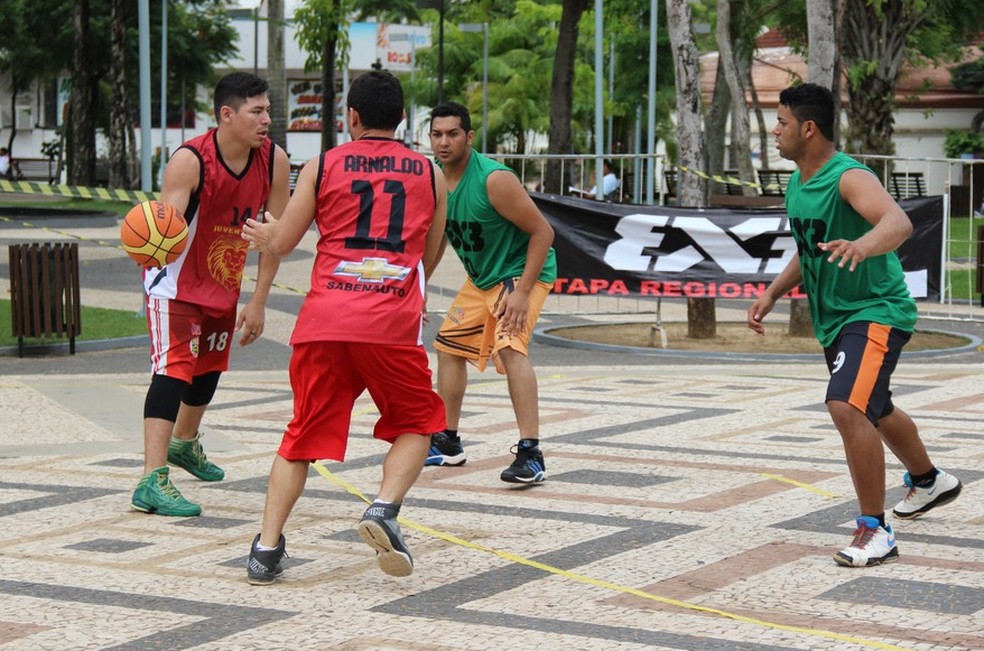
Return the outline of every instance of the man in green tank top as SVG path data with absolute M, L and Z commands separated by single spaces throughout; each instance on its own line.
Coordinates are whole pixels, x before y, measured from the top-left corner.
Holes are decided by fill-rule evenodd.
M 462 465 L 466 459 L 458 433 L 460 413 L 467 382 L 467 363 L 472 363 L 482 372 L 490 359 L 499 373 L 505 374 L 519 432 L 519 443 L 514 447 L 515 460 L 500 476 L 503 481 L 529 484 L 542 482 L 546 477 L 543 456 L 539 446 L 537 379 L 528 355 L 531 333 L 556 277 L 556 257 L 552 245 L 554 232 L 511 169 L 471 149 L 474 136 L 467 108 L 451 101 L 431 110 L 431 145 L 448 182 L 447 237 L 466 270 L 467 277 L 448 311 L 435 342 L 438 358 L 438 392 L 444 400 L 447 416 L 447 431 L 433 435 L 426 465 Z
M 917 315 L 896 250 L 912 233 L 912 223 L 870 169 L 837 150 L 833 140 L 834 104 L 830 90 L 810 83 L 788 88 L 780 93 L 777 126 L 773 129 L 779 154 L 798 165 L 787 187 L 786 208 L 798 253 L 748 310 L 748 327 L 764 335 L 763 319 L 780 299 L 801 284 L 807 295 L 816 336 L 823 346 L 830 375 L 825 402 L 842 441 L 861 510 L 851 545 L 833 555 L 839 565 L 859 568 L 898 560 L 894 530 L 885 518 L 885 465 L 883 441 L 907 469 L 903 480 L 908 489 L 906 497 L 893 508 L 896 518 L 913 519 L 956 498 L 962 488 L 959 479 L 933 466 L 911 417 L 892 404 L 889 383 L 901 351 L 913 332 Z

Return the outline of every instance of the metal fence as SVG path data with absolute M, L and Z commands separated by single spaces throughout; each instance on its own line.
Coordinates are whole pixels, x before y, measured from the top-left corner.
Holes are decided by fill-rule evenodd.
M 887 156 L 854 156 L 874 169 L 891 195 L 897 199 L 919 196 L 943 195 L 944 199 L 944 264 L 943 295 L 939 301 L 920 301 L 920 313 L 927 318 L 984 322 L 984 308 L 978 284 L 979 232 L 984 225 L 984 160 L 973 160 L 938 158 L 902 158 Z M 529 190 L 568 195 L 568 184 L 587 189 L 594 186 L 595 157 L 588 155 L 504 155 L 491 155 L 513 168 Z M 606 154 L 621 182 L 614 201 L 621 203 L 648 204 L 651 195 L 655 204 L 665 204 L 675 193 L 676 175 L 686 173 L 670 165 L 662 155 Z M 578 296 L 552 295 L 544 311 L 571 314 L 608 314 L 613 315 L 655 313 L 662 309 L 658 299 L 643 297 Z M 564 187 L 546 188 L 545 169 L 548 160 L 559 161 Z M 729 301 L 719 301 L 726 307 Z

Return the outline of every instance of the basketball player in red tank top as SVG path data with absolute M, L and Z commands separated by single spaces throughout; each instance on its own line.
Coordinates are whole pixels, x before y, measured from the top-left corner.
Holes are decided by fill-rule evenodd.
M 247 566 L 247 581 L 258 586 L 275 582 L 285 550 L 284 524 L 304 487 L 310 462 L 320 459 L 344 460 L 353 404 L 367 388 L 380 413 L 372 435 L 390 444 L 378 496 L 357 525 L 361 538 L 375 550 L 381 570 L 393 576 L 408 576 L 414 565 L 396 519 L 403 499 L 421 471 L 431 435 L 446 428 L 444 404 L 432 387 L 431 374 L 421 336 L 427 273 L 437 267 L 445 225 L 447 194 L 443 173 L 433 163 L 392 138 L 404 115 L 404 96 L 399 81 L 386 71 L 372 71 L 354 80 L 348 94 L 348 121 L 353 141 L 335 148 L 308 162 L 301 172 L 293 195 L 280 221 L 267 214 L 267 223 L 247 220 L 242 236 L 261 251 L 280 256 L 291 253 L 314 221 L 319 235 L 310 291 L 300 311 L 291 339 L 290 379 L 294 397 L 294 416 L 288 425 L 270 473 L 261 533 L 254 538 Z
M 280 261 L 275 256 L 261 255 L 255 293 L 237 317 L 237 306 L 247 249 L 239 234 L 246 219 L 264 209 L 279 216 L 288 201 L 289 162 L 286 153 L 267 138 L 270 120 L 266 81 L 249 73 L 233 73 L 220 79 L 213 94 L 217 127 L 181 146 L 167 162 L 160 198 L 184 214 L 189 224 L 189 242 L 179 259 L 165 267 L 145 270 L 144 276 L 153 378 L 144 403 L 144 474 L 131 498 L 131 508 L 160 515 L 199 516 L 202 507 L 185 499 L 170 480 L 168 464 L 181 467 L 205 482 L 222 480 L 225 472 L 207 459 L 201 445 L 199 427 L 222 372 L 227 370 L 235 330 L 241 330 L 239 345 L 252 345 L 263 332 L 266 299 Z

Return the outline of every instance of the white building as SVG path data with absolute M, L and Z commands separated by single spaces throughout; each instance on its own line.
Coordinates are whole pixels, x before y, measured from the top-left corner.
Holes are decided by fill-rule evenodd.
M 43 158 L 44 143 L 57 140 L 64 110 L 69 100 L 70 79 L 66 76 L 56 80 L 36 81 L 31 89 L 19 94 L 15 107 L 11 109 L 10 74 L 2 74 L 0 78 L 0 145 L 5 146 L 15 131 L 11 152 L 14 159 Z M 341 107 L 349 80 L 368 70 L 377 63 L 394 73 L 412 73 L 416 49 L 431 47 L 431 27 L 425 26 L 367 23 L 352 23 L 349 32 L 350 49 L 348 68 L 337 79 L 337 113 L 334 117 L 339 133 L 339 142 L 348 140 Z M 293 25 L 288 23 L 285 35 L 285 63 L 288 93 L 288 119 L 287 150 L 293 162 L 302 162 L 320 153 L 321 104 L 320 71 L 304 73 L 306 54 L 298 46 Z M 255 71 L 264 77 L 267 60 L 267 24 L 262 14 L 256 21 L 251 10 L 232 10 L 232 25 L 238 34 L 238 54 L 221 73 L 234 70 Z M 215 124 L 214 117 L 209 112 L 195 114 L 192 126 L 171 125 L 164 135 L 163 143 L 170 152 L 183 141 L 203 132 Z M 413 138 L 418 141 L 426 134 L 425 111 L 411 110 L 414 123 Z M 97 133 L 97 156 L 104 159 L 108 154 L 108 142 L 101 133 Z M 198 88 L 198 98 L 205 107 L 211 105 L 211 88 Z M 161 129 L 154 127 L 151 139 L 156 153 L 162 144 Z M 172 77 L 178 72 L 169 67 L 168 74 Z M 406 136 L 404 124 L 398 136 Z M 139 147 L 140 137 L 138 125 L 136 141 Z

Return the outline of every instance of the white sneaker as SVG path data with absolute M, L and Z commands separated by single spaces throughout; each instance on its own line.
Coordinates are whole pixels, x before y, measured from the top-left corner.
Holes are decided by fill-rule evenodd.
M 896 561 L 899 557 L 893 529 L 890 525 L 880 526 L 877 519 L 869 516 L 857 516 L 856 521 L 857 525 L 851 545 L 835 554 L 833 558 L 840 565 L 848 567 L 863 567 Z
M 937 475 L 934 482 L 930 487 L 922 488 L 913 485 L 910 474 L 906 472 L 904 476 L 904 483 L 909 488 L 905 498 L 894 507 L 893 512 L 896 517 L 903 519 L 913 519 L 936 507 L 947 504 L 957 498 L 962 488 L 961 482 L 955 477 L 941 470 L 937 470 Z

